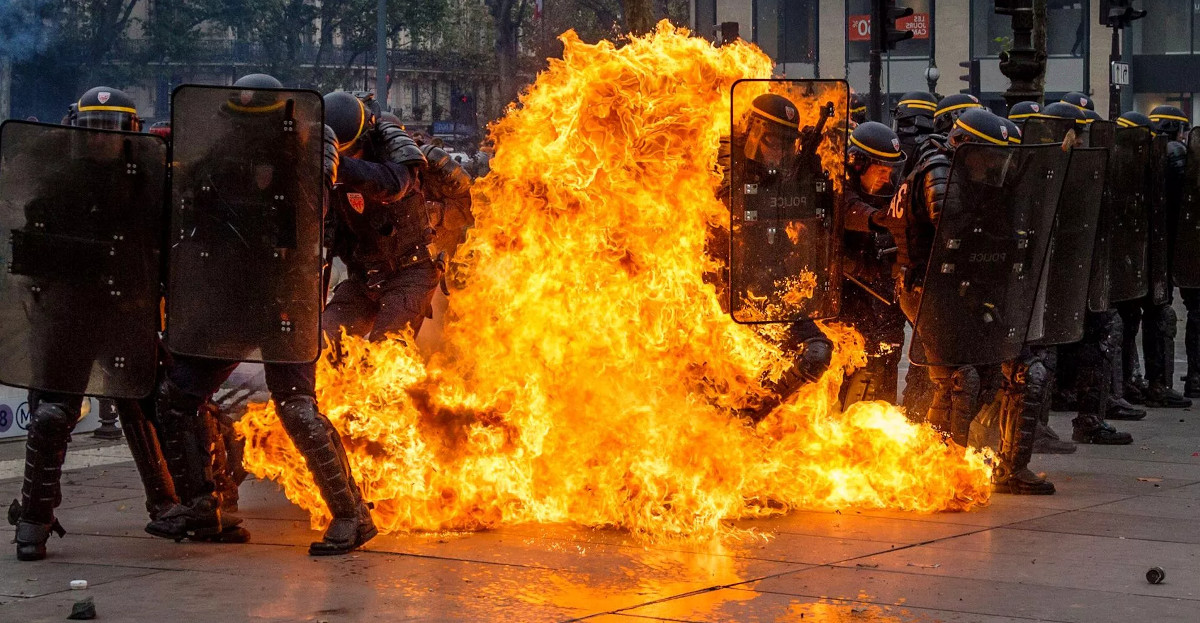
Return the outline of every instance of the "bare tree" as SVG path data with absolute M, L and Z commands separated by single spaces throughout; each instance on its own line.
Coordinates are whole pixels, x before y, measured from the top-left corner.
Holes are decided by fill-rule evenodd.
M 636 35 L 642 34 L 652 31 L 655 25 L 655 9 L 653 0 L 623 0 L 624 11 L 626 19 L 626 27 L 629 32 Z

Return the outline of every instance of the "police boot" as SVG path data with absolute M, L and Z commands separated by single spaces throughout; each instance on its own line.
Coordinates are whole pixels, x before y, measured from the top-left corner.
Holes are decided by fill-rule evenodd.
M 173 483 L 160 447 L 155 429 L 146 418 L 141 404 L 131 400 L 119 400 L 115 403 L 122 430 L 133 458 L 146 495 L 146 508 L 151 520 L 157 519 L 178 502 Z
M 1194 375 L 1189 374 L 1189 375 L 1182 377 L 1184 384 L 1184 396 L 1187 398 L 1196 398 L 1200 397 L 1200 374 Z
M 1002 413 L 1002 433 L 999 463 L 992 474 L 996 492 L 1026 495 L 1048 495 L 1056 492 L 1053 484 L 1029 470 L 1028 465 L 1032 457 L 1034 439 L 1044 396 L 1044 385 L 1039 378 L 1047 373 L 1039 361 L 1027 366 L 1016 362 L 1004 363 L 1005 374 L 1004 405 Z
M 234 513 L 238 512 L 239 492 L 238 484 L 232 478 L 227 448 L 217 416 L 214 410 L 216 406 L 211 403 L 206 403 L 201 409 L 201 415 L 208 429 L 209 438 L 213 440 L 211 453 L 214 490 L 220 501 L 220 508 L 223 513 Z
M 211 449 L 214 442 L 210 435 L 210 428 L 200 411 L 200 402 L 180 390 L 168 379 L 160 385 L 158 400 L 158 417 L 161 429 L 162 450 L 175 486 L 180 503 L 146 526 L 146 533 L 178 541 L 187 538 L 202 538 L 220 534 L 241 522 L 239 518 L 221 515 L 219 498 L 214 493 Z
M 1076 452 L 1076 444 L 1062 439 L 1048 424 L 1039 421 L 1036 428 L 1034 437 L 1033 452 L 1043 454 L 1069 454 Z
M 1103 410 L 1103 419 L 1134 421 L 1143 419 L 1147 415 L 1146 411 L 1135 407 L 1122 398 L 1118 398 L 1110 396 L 1104 401 Z
M 17 546 L 17 559 L 23 561 L 42 560 L 46 555 L 46 543 L 51 532 L 57 533 L 61 539 L 66 533 L 54 516 L 54 510 L 61 502 L 60 478 L 70 433 L 74 422 L 62 405 L 43 401 L 35 407 L 28 427 L 24 476 L 21 503 L 14 502 L 9 511 L 9 521 L 17 527 L 14 541 Z
M 296 447 L 304 457 L 309 470 L 333 518 L 321 541 L 313 542 L 309 549 L 309 555 L 320 556 L 345 554 L 361 546 L 377 534 L 368 505 L 362 500 L 360 491 L 354 480 L 340 437 L 328 420 L 319 412 L 314 397 L 296 394 L 276 403 L 281 422 Z
M 1145 396 L 1145 406 L 1153 408 L 1186 408 L 1192 406 L 1192 401 L 1173 389 L 1157 383 L 1150 385 Z
M 1146 395 L 1149 390 L 1149 385 L 1143 377 L 1139 374 L 1135 374 L 1126 377 L 1123 383 L 1123 398 L 1133 405 L 1141 405 L 1146 403 Z
M 1131 444 L 1133 440 L 1130 434 L 1118 431 L 1098 415 L 1090 414 L 1081 414 L 1072 420 L 1073 428 L 1072 439 L 1078 443 L 1085 443 L 1101 445 L 1126 445 Z

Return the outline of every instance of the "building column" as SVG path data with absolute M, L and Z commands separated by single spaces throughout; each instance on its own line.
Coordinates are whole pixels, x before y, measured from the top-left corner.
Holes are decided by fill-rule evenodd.
M 956 93 L 970 86 L 957 78 L 966 72 L 958 64 L 973 59 L 970 47 L 971 17 L 970 3 L 943 0 L 935 3 L 935 14 L 933 20 L 933 35 L 936 39 L 935 61 L 940 73 L 937 89 L 943 95 Z
M 819 41 L 817 74 L 826 79 L 846 78 L 846 37 L 847 33 L 846 14 L 846 5 L 844 0 L 820 0 L 818 7 L 818 33 Z
M 1090 13 L 1088 17 L 1089 43 L 1088 84 L 1096 111 L 1107 117 L 1109 108 L 1110 96 L 1110 77 L 1111 29 L 1101 26 L 1099 22 L 1100 1 L 1091 1 L 1090 6 Z M 1125 29 L 1124 36 L 1128 38 L 1131 34 L 1131 29 Z

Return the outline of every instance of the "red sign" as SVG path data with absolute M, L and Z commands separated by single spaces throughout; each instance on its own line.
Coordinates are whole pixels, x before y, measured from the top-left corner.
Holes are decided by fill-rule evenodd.
M 928 13 L 916 13 L 910 16 L 898 19 L 896 25 L 898 30 L 912 30 L 915 39 L 928 39 L 930 34 L 930 21 Z M 848 41 L 870 41 L 871 24 L 870 15 L 863 15 L 851 15 L 848 20 Z

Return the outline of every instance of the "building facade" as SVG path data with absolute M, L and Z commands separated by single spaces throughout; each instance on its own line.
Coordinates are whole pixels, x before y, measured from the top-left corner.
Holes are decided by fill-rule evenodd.
M 866 93 L 869 87 L 868 65 L 870 0 L 693 0 L 693 29 L 707 37 L 723 22 L 738 22 L 741 36 L 756 43 L 777 62 L 777 75 L 792 77 L 846 78 L 854 90 Z M 898 6 L 915 9 L 907 24 L 917 35 L 884 57 L 882 87 L 892 103 L 905 91 L 930 90 L 946 95 L 969 87 L 959 76 L 968 73 L 959 63 L 979 60 L 979 97 L 997 112 L 1004 112 L 1003 93 L 1009 86 L 999 67 L 999 54 L 1011 44 L 1011 19 L 994 13 L 992 0 L 898 0 Z M 1122 110 L 1148 110 L 1159 103 L 1173 103 L 1197 116 L 1200 104 L 1191 94 L 1200 92 L 1200 3 L 1189 0 L 1143 0 L 1139 5 L 1149 13 L 1124 34 L 1122 45 L 1124 60 L 1132 64 L 1132 84 L 1122 96 Z M 1047 0 L 1047 67 L 1045 83 L 1046 101 L 1053 101 L 1068 91 L 1081 91 L 1095 98 L 1097 111 L 1108 112 L 1112 31 L 1100 24 L 1100 0 Z M 933 87 L 928 79 L 934 66 L 940 75 Z

